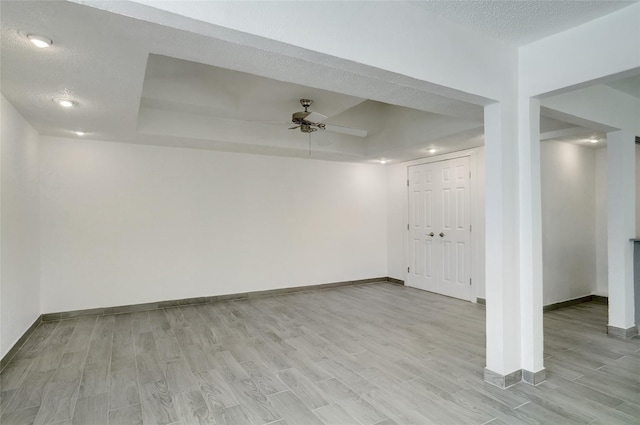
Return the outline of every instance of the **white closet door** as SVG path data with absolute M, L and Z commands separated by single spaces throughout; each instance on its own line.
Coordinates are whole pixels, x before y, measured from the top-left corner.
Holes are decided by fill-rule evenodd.
M 440 228 L 440 223 L 436 221 L 438 217 L 435 201 L 437 196 L 437 168 L 433 164 L 409 167 L 409 202 L 410 218 L 409 222 L 410 236 L 410 258 L 408 278 L 408 285 L 422 289 L 436 292 L 439 286 L 438 277 L 441 273 L 437 268 L 441 266 L 436 256 L 435 247 L 437 243 L 436 229 Z
M 409 206 L 410 260 L 406 285 L 466 300 L 471 299 L 470 272 L 470 227 L 469 204 L 469 157 L 454 159 L 409 167 Z

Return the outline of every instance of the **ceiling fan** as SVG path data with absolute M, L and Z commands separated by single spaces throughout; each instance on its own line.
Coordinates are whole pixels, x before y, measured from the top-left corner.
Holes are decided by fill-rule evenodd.
M 328 117 L 316 112 L 311 112 L 307 109 L 313 104 L 313 100 L 307 99 L 300 99 L 300 104 L 304 107 L 304 111 L 297 112 L 293 113 L 291 122 L 297 125 L 290 128 L 290 130 L 297 129 L 304 133 L 311 133 L 320 130 L 325 130 L 337 133 L 361 137 L 367 137 L 367 131 L 362 129 L 352 128 L 334 125 L 326 124 L 323 123 Z

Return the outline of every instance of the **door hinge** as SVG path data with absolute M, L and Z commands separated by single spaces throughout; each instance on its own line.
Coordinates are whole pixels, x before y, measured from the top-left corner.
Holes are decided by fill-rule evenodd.
M 407 180 L 407 188 L 409 185 L 409 180 Z
M 472 230 L 472 225 L 470 225 L 470 233 Z
M 472 280 L 470 277 L 470 285 L 472 285 Z
M 407 224 L 407 230 L 411 229 L 409 228 L 409 224 Z
M 408 267 L 407 270 L 408 274 L 410 271 L 410 267 Z
M 469 170 L 469 179 L 471 179 L 471 173 Z

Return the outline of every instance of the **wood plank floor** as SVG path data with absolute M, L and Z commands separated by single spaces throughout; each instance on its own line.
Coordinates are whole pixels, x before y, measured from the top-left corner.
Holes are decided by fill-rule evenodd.
M 547 381 L 536 388 L 522 383 L 504 391 L 483 382 L 485 343 L 485 307 L 385 282 L 375 284 L 127 314 L 88 317 L 41 324 L 0 376 L 1 424 L 111 425 L 138 424 L 300 425 L 521 424 L 640 424 L 640 338 L 624 341 L 606 337 L 607 307 L 591 302 L 544 314 Z

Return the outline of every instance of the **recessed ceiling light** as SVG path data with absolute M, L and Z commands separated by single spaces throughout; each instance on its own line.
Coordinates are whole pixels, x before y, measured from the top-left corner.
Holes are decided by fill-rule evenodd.
M 76 131 L 75 134 L 79 136 L 84 136 L 86 133 L 82 131 Z
M 381 164 L 385 164 L 389 161 L 387 159 L 383 158 L 381 158 L 378 162 Z
M 66 98 L 53 98 L 55 99 L 51 99 L 60 106 L 66 108 L 70 108 L 78 104 L 74 101 L 70 99 Z
M 594 143 L 592 144 L 598 143 L 598 139 L 594 139 L 596 138 L 588 140 L 591 142 L 589 143 Z
M 435 148 L 429 148 L 428 151 L 430 153 L 434 153 L 438 150 Z
M 27 37 L 31 42 L 34 45 L 39 48 L 45 48 L 51 46 L 52 42 L 53 41 L 43 36 L 32 34 L 28 34 Z

